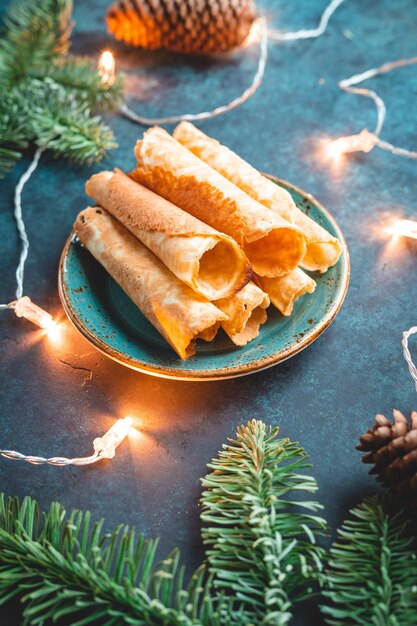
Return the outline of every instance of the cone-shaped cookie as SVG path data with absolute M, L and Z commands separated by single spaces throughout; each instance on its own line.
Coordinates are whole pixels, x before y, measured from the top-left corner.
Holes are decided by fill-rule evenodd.
M 242 44 L 248 35 L 256 14 L 256 10 L 253 0 L 190 0 L 182 2 L 175 0 L 119 0 L 108 9 L 107 24 L 109 32 L 113 33 L 116 39 L 123 40 L 128 44 L 149 49 L 165 48 L 175 52 L 204 54 L 229 50 Z
M 393 410 L 393 424 L 384 415 L 376 414 L 374 428 L 369 430 L 360 438 L 360 444 L 356 449 L 367 453 L 363 458 L 363 462 L 373 464 L 370 474 L 376 474 L 378 481 L 398 495 L 405 496 L 410 495 L 417 498 L 417 412 L 412 411 L 410 423 L 399 410 Z

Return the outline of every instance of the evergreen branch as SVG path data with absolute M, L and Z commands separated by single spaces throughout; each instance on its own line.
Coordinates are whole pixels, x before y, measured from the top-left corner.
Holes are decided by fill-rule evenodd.
M 83 163 L 89 163 L 102 159 L 108 150 L 116 146 L 113 133 L 102 121 L 99 116 L 92 116 L 87 104 L 79 102 L 77 98 L 70 96 L 65 89 L 48 77 L 43 80 L 33 79 L 22 84 L 19 93 L 19 99 L 21 111 L 26 111 L 27 123 L 27 135 L 36 142 L 38 146 L 50 149 L 57 155 L 62 155 L 70 159 Z
M 93 623 L 97 626 L 226 626 L 236 623 L 230 601 L 212 600 L 210 594 L 210 584 L 203 567 L 196 572 L 186 587 L 184 583 L 184 570 L 179 565 L 179 554 L 176 550 L 160 563 L 155 562 L 157 542 L 145 540 L 141 534 L 135 539 L 135 531 L 125 526 L 118 527 L 111 534 L 102 534 L 102 521 L 92 525 L 90 514 L 73 511 L 69 516 L 58 503 L 52 504 L 48 513 L 41 515 L 37 503 L 28 497 L 21 503 L 16 499 L 5 500 L 0 497 L 0 606 L 14 598 L 20 598 L 24 605 L 23 626 L 40 626 L 47 621 L 71 620 L 71 626 L 78 626 Z
M 120 73 L 112 84 L 103 84 L 97 70 L 97 66 L 88 58 L 78 57 L 70 55 L 37 72 L 36 78 L 49 78 L 73 94 L 79 101 L 88 105 L 91 109 L 95 110 L 108 111 L 115 110 L 120 106 L 123 96 L 123 78 Z
M 338 533 L 339 539 L 331 548 L 325 595 L 332 603 L 321 607 L 327 623 L 333 626 L 415 626 L 417 610 L 417 543 L 411 532 L 410 522 L 403 512 L 395 512 L 392 501 L 386 496 L 375 496 L 367 499 L 351 511 L 352 518 L 345 521 Z
M 278 429 L 271 429 L 261 422 L 255 420 L 238 429 L 236 440 L 232 440 L 209 466 L 213 471 L 203 481 L 204 491 L 201 499 L 204 543 L 208 546 L 207 557 L 214 582 L 218 587 L 231 590 L 239 601 L 244 602 L 248 624 L 288 625 L 291 615 L 292 603 L 312 595 L 311 583 L 321 576 L 323 552 L 316 544 L 317 537 L 325 533 L 326 522 L 315 514 L 322 508 L 317 502 L 301 499 L 304 493 L 313 493 L 318 489 L 314 478 L 297 473 L 308 468 L 306 452 L 286 439 L 277 439 Z
M 5 35 L 0 41 L 0 71 L 3 81 L 8 80 L 11 85 L 26 77 L 30 70 L 43 68 L 45 64 L 49 63 L 58 55 L 65 55 L 68 51 L 72 26 L 71 18 L 72 6 L 72 0 L 15 0 L 9 8 L 4 20 L 6 29 Z
M 24 120 L 13 94 L 5 92 L 0 99 L 0 178 L 11 169 L 21 157 L 21 149 L 27 146 L 26 120 Z

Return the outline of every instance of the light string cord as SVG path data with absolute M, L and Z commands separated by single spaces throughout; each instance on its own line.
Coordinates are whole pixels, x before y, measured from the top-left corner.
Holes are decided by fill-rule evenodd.
M 260 21 L 261 25 L 261 37 L 259 47 L 259 59 L 257 69 L 251 84 L 242 94 L 227 104 L 219 106 L 212 110 L 194 114 L 186 114 L 155 118 L 144 117 L 137 114 L 133 111 L 124 103 L 119 111 L 126 117 L 132 121 L 147 126 L 174 123 L 181 121 L 197 121 L 206 119 L 210 119 L 223 114 L 236 108 L 246 101 L 257 91 L 261 84 L 264 76 L 268 53 L 267 50 L 267 42 L 268 36 L 266 18 L 262 17 Z
M 417 333 L 417 326 L 412 326 L 408 331 L 404 331 L 403 334 L 402 345 L 404 358 L 407 363 L 411 377 L 413 378 L 417 392 L 417 368 L 414 363 L 412 359 L 410 351 L 408 345 L 409 336 Z
M 133 420 L 129 416 L 116 421 L 108 431 L 101 437 L 96 438 L 93 443 L 94 448 L 94 452 L 91 456 L 70 458 L 66 457 L 58 456 L 47 458 L 39 456 L 21 454 L 17 451 L 0 449 L 0 456 L 10 460 L 23 461 L 33 465 L 49 465 L 59 467 L 71 465 L 81 466 L 93 464 L 104 459 L 110 459 L 115 456 L 116 450 L 129 433 L 133 424 Z
M 317 27 L 313 29 L 304 29 L 292 32 L 283 33 L 274 29 L 268 29 L 268 39 L 275 41 L 287 41 L 312 38 L 316 38 L 322 35 L 326 30 L 331 17 L 336 10 L 345 0 L 332 0 L 323 13 Z
M 19 235 L 22 244 L 19 262 L 16 271 L 16 299 L 22 298 L 23 292 L 24 270 L 29 248 L 29 242 L 23 218 L 22 206 L 21 201 L 23 188 L 33 174 L 37 167 L 44 148 L 38 148 L 36 151 L 32 161 L 27 169 L 21 176 L 15 189 L 14 200 L 14 216 Z M 14 308 L 15 300 L 7 304 L 0 304 L 0 309 L 5 309 Z
M 398 155 L 410 158 L 417 158 L 417 152 L 403 149 L 383 140 L 379 137 L 382 130 L 386 115 L 386 109 L 384 101 L 375 91 L 365 88 L 359 88 L 354 86 L 366 80 L 391 71 L 398 68 L 408 66 L 417 63 L 417 57 L 408 58 L 386 63 L 379 67 L 370 69 L 364 72 L 352 76 L 339 82 L 338 85 L 341 90 L 347 93 L 354 94 L 366 97 L 370 99 L 375 103 L 377 112 L 377 120 L 374 132 L 368 133 L 371 137 L 364 135 L 364 139 L 371 142 L 367 144 L 371 150 L 376 144 L 382 149 Z M 364 150 L 369 152 L 369 149 Z

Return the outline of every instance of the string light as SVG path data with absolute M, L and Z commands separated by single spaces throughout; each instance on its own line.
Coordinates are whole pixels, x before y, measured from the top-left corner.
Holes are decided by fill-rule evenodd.
M 268 39 L 274 41 L 286 41 L 319 37 L 326 31 L 330 18 L 336 10 L 345 0 L 332 0 L 325 9 L 316 28 L 287 33 L 282 33 L 273 29 L 268 29 L 265 15 L 255 21 L 243 47 L 245 47 L 259 40 L 259 57 L 257 69 L 251 84 L 242 94 L 228 103 L 220 106 L 210 111 L 205 111 L 197 114 L 189 113 L 164 117 L 150 118 L 139 115 L 123 103 L 120 109 L 120 113 L 135 123 L 147 126 L 175 123 L 182 121 L 200 121 L 213 118 L 228 112 L 236 108 L 253 96 L 262 83 L 265 72 L 268 52 L 267 47 Z M 115 62 L 114 57 L 110 51 L 104 51 L 98 60 L 98 73 L 102 78 L 103 83 L 107 82 L 107 72 L 110 67 L 112 74 L 112 80 L 114 80 Z
M 115 61 L 114 56 L 111 51 L 107 50 L 101 54 L 98 64 L 98 73 L 101 78 L 101 82 L 110 85 L 114 83 L 115 77 Z
M 414 239 L 417 239 L 417 221 L 406 219 L 402 219 L 395 222 L 391 228 L 391 234 L 394 236 L 402 236 Z
M 16 271 L 16 300 L 6 304 L 0 304 L 0 309 L 4 310 L 6 309 L 13 310 L 17 317 L 22 317 L 48 332 L 48 334 L 56 334 L 56 323 L 48 312 L 32 302 L 28 296 L 23 296 L 24 267 L 28 254 L 29 246 L 29 242 L 23 218 L 21 200 L 23 188 L 37 167 L 43 150 L 42 148 L 38 148 L 31 163 L 28 168 L 21 177 L 15 189 L 14 202 L 14 216 L 22 245 L 19 262 Z
M 363 96 L 371 99 L 375 103 L 377 114 L 377 120 L 375 128 L 372 132 L 367 129 L 363 129 L 360 133 L 353 135 L 339 138 L 332 142 L 327 148 L 328 155 L 335 159 L 339 159 L 342 154 L 350 152 L 369 152 L 376 146 L 397 155 L 417 159 L 417 152 L 404 149 L 396 146 L 381 139 L 380 136 L 386 116 L 386 109 L 384 101 L 375 91 L 364 88 L 359 88 L 355 86 L 366 80 L 382 74 L 385 74 L 397 68 L 408 66 L 417 63 L 417 57 L 412 57 L 387 63 L 379 67 L 371 69 L 339 82 L 338 87 L 347 93 Z
M 47 458 L 30 455 L 25 455 L 15 451 L 7 450 L 0 450 L 0 456 L 12 460 L 17 460 L 24 461 L 33 465 L 41 465 L 64 466 L 73 465 L 80 466 L 92 464 L 105 459 L 112 459 L 115 455 L 117 448 L 127 436 L 133 427 L 133 421 L 131 417 L 126 417 L 116 421 L 108 431 L 101 437 L 95 439 L 93 443 L 94 453 L 87 457 L 72 458 L 62 457 L 55 457 Z

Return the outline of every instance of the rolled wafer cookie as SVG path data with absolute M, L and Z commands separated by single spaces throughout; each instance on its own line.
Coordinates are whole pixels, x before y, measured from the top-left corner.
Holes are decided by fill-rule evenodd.
M 258 336 L 260 327 L 267 320 L 267 315 L 266 310 L 270 303 L 269 296 L 251 281 L 240 291 L 229 298 L 217 301 L 216 305 L 227 315 L 229 319 L 221 322 L 222 328 L 234 343 L 238 346 L 243 346 Z
M 195 354 L 195 344 L 197 337 L 209 341 L 215 336 L 221 322 L 227 320 L 227 315 L 210 302 L 197 294 L 170 272 L 160 260 L 122 225 L 103 209 L 89 207 L 79 214 L 74 225 L 74 230 L 83 244 L 121 287 L 183 360 Z
M 307 239 L 307 246 L 305 255 L 299 264 L 307 270 L 324 272 L 336 263 L 342 250 L 339 240 L 318 224 L 297 207 L 289 193 L 284 189 L 263 175 L 243 159 L 213 138 L 209 137 L 188 122 L 181 122 L 174 131 L 174 138 L 198 157 L 254 199 L 271 210 L 277 215 L 296 225 L 305 235 Z
M 153 127 L 144 134 L 143 140 L 136 142 L 135 153 L 138 163 L 138 168 L 130 174 L 133 178 L 214 228 L 233 237 L 243 249 L 256 273 L 267 276 L 280 276 L 294 269 L 304 256 L 306 248 L 306 239 L 298 227 L 285 220 L 257 202 L 176 141 L 163 128 Z
M 299 268 L 297 268 L 288 274 L 279 278 L 255 277 L 260 286 L 268 295 L 272 304 L 285 316 L 290 316 L 293 310 L 294 304 L 300 297 L 307 293 L 313 293 L 316 287 L 316 282 L 307 274 Z
M 215 300 L 229 296 L 238 291 L 251 279 L 251 267 L 244 252 L 232 238 L 225 234 L 217 231 L 130 178 L 125 174 L 118 170 L 114 172 L 104 171 L 92 176 L 86 183 L 86 191 L 96 202 L 107 210 L 127 228 L 131 233 L 156 254 L 173 273 L 196 292 L 210 300 Z

